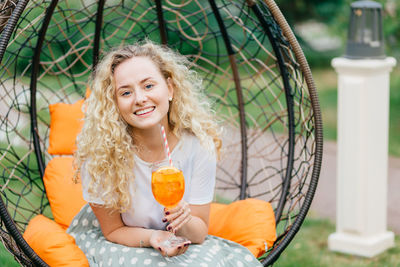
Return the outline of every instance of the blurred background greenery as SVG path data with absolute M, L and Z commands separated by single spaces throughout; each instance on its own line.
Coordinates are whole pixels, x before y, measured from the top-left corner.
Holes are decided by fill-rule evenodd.
M 318 67 L 325 67 L 330 65 L 330 58 L 343 54 L 345 41 L 347 36 L 347 30 L 350 14 L 350 4 L 356 1 L 346 0 L 326 0 L 322 1 L 316 0 L 299 0 L 295 1 L 289 0 L 275 0 L 290 25 L 294 28 L 295 33 L 299 40 L 311 66 Z M 383 29 L 387 55 L 396 57 L 400 56 L 400 21 L 397 19 L 400 11 L 400 0 L 375 0 L 383 5 Z M 324 25 L 325 36 L 335 37 L 340 39 L 342 45 L 331 49 L 326 49 L 326 53 L 321 54 L 296 30 L 296 27 L 306 23 L 320 23 Z
M 343 55 L 345 51 L 350 13 L 350 4 L 355 1 L 347 0 L 326 0 L 322 1 L 316 0 L 276 0 L 277 3 L 297 37 L 306 56 L 307 60 L 310 65 L 319 95 L 319 99 L 322 107 L 322 112 L 324 128 L 324 136 L 325 140 L 336 140 L 337 133 L 336 129 L 337 123 L 337 76 L 330 64 L 332 59 Z M 400 20 L 397 19 L 400 14 L 400 0 L 375 0 L 383 5 L 383 28 L 386 56 L 395 57 L 399 62 L 400 54 Z M 400 68 L 398 63 L 391 74 L 390 99 L 389 154 L 400 158 Z

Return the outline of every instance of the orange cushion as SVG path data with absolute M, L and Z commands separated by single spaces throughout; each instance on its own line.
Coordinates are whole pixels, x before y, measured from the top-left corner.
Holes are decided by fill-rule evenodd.
M 81 183 L 75 184 L 72 179 L 74 174 L 73 165 L 73 157 L 55 157 L 50 161 L 46 167 L 43 179 L 47 195 L 54 218 L 54 220 L 66 229 L 69 225 L 75 216 L 86 203 L 82 195 L 82 190 Z
M 36 215 L 29 223 L 23 235 L 24 238 L 31 247 L 38 255 L 43 260 L 50 266 L 69 266 L 73 267 L 78 266 L 90 266 L 84 254 L 76 244 L 74 238 L 65 232 L 63 228 L 55 222 L 42 215 Z
M 82 129 L 83 123 L 84 114 L 82 110 L 84 99 L 81 99 L 73 104 L 59 103 L 49 105 L 50 117 L 50 125 L 49 144 L 48 153 L 53 154 L 73 154 L 76 148 L 75 142 L 77 135 L 80 131 Z
M 91 91 L 89 87 L 87 87 L 86 90 L 85 95 L 85 99 L 89 98 L 89 97 L 91 93 Z
M 240 244 L 248 248 L 255 257 L 261 257 L 265 252 L 265 243 L 270 248 L 276 239 L 275 219 L 273 210 L 270 203 L 256 199 L 248 199 L 237 201 L 227 205 L 226 204 L 212 203 L 210 211 L 209 234 L 230 240 Z

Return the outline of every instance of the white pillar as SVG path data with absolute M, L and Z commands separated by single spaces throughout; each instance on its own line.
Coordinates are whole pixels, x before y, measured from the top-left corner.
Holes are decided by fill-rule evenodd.
M 397 61 L 393 58 L 389 57 L 384 59 L 376 60 L 367 59 L 357 60 L 342 58 L 333 58 L 332 65 L 338 74 L 338 128 L 337 183 L 337 197 L 336 232 L 330 235 L 328 239 L 328 246 L 330 250 L 368 257 L 372 257 L 394 246 L 394 233 L 387 231 L 387 188 L 388 166 L 388 132 L 389 110 L 389 74 Z

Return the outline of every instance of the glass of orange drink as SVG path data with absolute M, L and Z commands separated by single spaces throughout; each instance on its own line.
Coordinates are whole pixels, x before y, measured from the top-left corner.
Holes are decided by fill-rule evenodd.
M 180 202 L 183 197 L 185 189 L 185 182 L 184 177 L 182 171 L 175 167 L 170 165 L 162 166 L 158 164 L 153 164 L 152 169 L 152 177 L 151 181 L 152 191 L 154 197 L 156 201 L 168 209 L 175 207 Z M 178 245 L 188 240 L 183 237 L 176 237 L 175 235 L 171 235 L 169 239 L 165 241 L 164 246 L 170 246 L 170 247 Z
M 184 178 L 182 171 L 172 166 L 162 166 L 152 171 L 152 178 L 151 183 L 153 195 L 157 201 L 159 203 L 168 209 L 176 206 L 181 200 L 184 194 L 185 187 L 185 183 Z

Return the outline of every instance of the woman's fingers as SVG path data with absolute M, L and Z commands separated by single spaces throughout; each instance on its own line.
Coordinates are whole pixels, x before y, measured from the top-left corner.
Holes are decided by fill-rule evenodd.
M 188 248 L 189 244 L 187 243 L 183 243 L 177 246 L 163 249 L 162 249 L 161 253 L 164 257 L 168 257 L 177 256 L 182 254 L 185 253 Z
M 166 215 L 170 214 L 175 213 L 182 208 L 183 204 L 182 202 L 184 201 L 182 201 L 178 203 L 178 205 L 172 208 L 164 208 L 164 212 Z
M 182 244 L 182 246 L 179 246 L 181 247 L 177 249 L 179 249 L 178 254 L 179 255 L 183 254 L 185 252 L 185 248 Z
M 168 245 L 169 242 L 166 243 L 164 242 L 173 236 L 171 232 L 155 230 L 151 235 L 150 240 L 150 245 L 157 250 L 165 257 L 170 257 L 180 255 L 186 252 L 187 249 L 191 241 L 189 240 L 181 242 L 176 245 Z
M 189 222 L 191 218 L 192 218 L 190 214 L 189 213 L 186 215 L 182 216 L 172 223 L 172 226 L 171 226 L 174 232 L 176 232 L 183 226 L 188 222 Z
M 184 201 L 180 201 L 178 205 L 170 209 L 164 209 L 164 213 L 166 217 L 170 217 L 175 214 L 175 215 L 180 213 L 183 210 L 190 209 L 190 207 L 188 203 Z
M 167 210 L 165 210 L 165 217 L 163 218 L 163 222 L 170 222 L 170 223 L 167 228 L 168 231 L 173 231 L 175 232 L 186 223 L 190 220 L 191 215 L 191 211 L 190 206 L 189 204 L 183 201 L 181 201 L 177 206 L 171 209 Z
M 190 244 L 189 243 L 185 243 L 182 249 L 182 253 L 181 254 L 185 253 L 189 247 Z
M 189 205 L 184 201 L 183 200 L 179 202 L 177 206 L 174 207 L 169 209 L 165 208 L 164 209 L 164 213 L 166 217 L 171 217 L 171 215 L 178 213 L 179 213 L 180 210 L 185 208 Z
M 179 213 L 181 214 L 171 221 L 171 223 L 167 226 L 167 230 L 170 231 L 174 232 L 174 233 L 190 220 L 191 218 L 190 210 L 185 210 L 187 211 L 183 211 L 183 213 Z
M 184 254 L 187 250 L 190 244 L 190 241 L 188 242 L 183 243 L 177 247 L 178 251 L 178 252 L 177 256 L 178 255 Z

